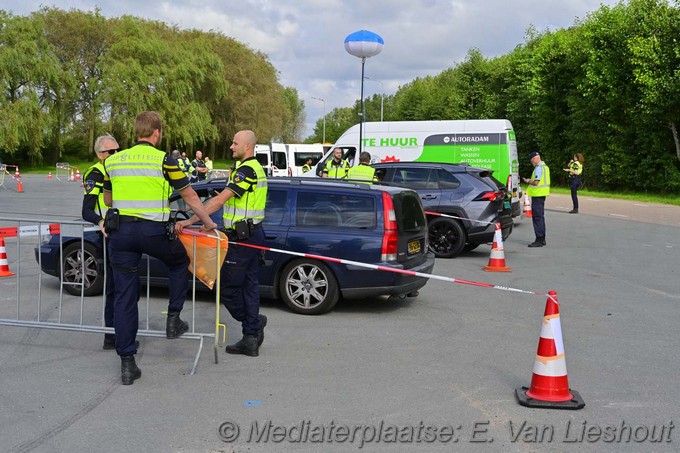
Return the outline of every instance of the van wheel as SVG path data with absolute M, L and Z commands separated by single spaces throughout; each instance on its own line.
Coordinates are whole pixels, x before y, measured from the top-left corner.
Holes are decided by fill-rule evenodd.
M 445 258 L 452 258 L 458 256 L 463 250 L 466 241 L 465 234 L 462 227 L 457 221 L 446 218 L 438 217 L 433 217 L 428 224 L 429 247 L 436 257 Z
M 69 293 L 77 296 L 81 296 L 81 286 L 67 283 L 80 283 L 84 282 L 84 290 L 83 294 L 87 297 L 102 294 L 104 277 L 100 269 L 96 256 L 96 248 L 93 244 L 87 243 L 84 244 L 84 255 L 80 242 L 75 242 L 64 248 L 62 267 L 63 271 L 64 289 Z M 84 263 L 84 279 L 83 276 L 83 261 Z
M 339 292 L 337 283 L 333 274 L 327 266 L 320 262 L 307 259 L 300 259 L 287 264 L 282 272 L 280 282 L 280 293 L 283 300 L 290 310 L 298 314 L 317 315 L 328 312 L 335 306 L 339 299 Z

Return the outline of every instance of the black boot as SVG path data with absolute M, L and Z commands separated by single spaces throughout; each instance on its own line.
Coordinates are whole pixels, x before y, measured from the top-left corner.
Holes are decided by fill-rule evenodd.
M 107 350 L 115 349 L 115 334 L 105 334 L 105 335 L 104 341 L 102 349 Z
M 267 317 L 264 315 L 260 314 L 259 317 L 260 325 L 259 332 L 257 338 L 258 348 L 261 346 L 264 340 L 264 330 L 267 324 Z
M 253 357 L 257 357 L 259 355 L 258 336 L 250 335 L 244 335 L 242 339 L 236 343 L 232 345 L 228 345 L 226 348 L 226 352 L 230 354 L 241 354 Z
M 575 208 L 570 211 L 568 212 L 571 214 L 573 214 L 578 213 L 578 209 L 576 208 Z
M 136 379 L 140 378 L 142 374 L 141 369 L 137 367 L 135 360 L 134 355 L 128 355 L 124 356 L 121 356 L 121 379 L 123 385 L 132 385 Z
M 536 240 L 532 243 L 529 244 L 528 247 L 542 247 L 545 245 L 544 241 L 540 240 L 540 238 L 536 238 Z
M 180 312 L 168 312 L 166 326 L 166 338 L 171 339 L 177 338 L 189 330 L 189 324 L 186 322 L 180 319 Z

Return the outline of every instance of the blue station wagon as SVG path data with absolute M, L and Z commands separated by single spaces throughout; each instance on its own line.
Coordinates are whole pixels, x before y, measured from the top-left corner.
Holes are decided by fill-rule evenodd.
M 267 247 L 342 260 L 346 260 L 421 273 L 430 273 L 434 265 L 434 256 L 428 249 L 427 221 L 418 194 L 410 189 L 330 180 L 285 177 L 270 179 L 264 224 Z M 373 269 L 361 266 L 267 251 L 259 275 L 260 293 L 263 298 L 281 299 L 293 312 L 303 314 L 321 314 L 330 311 L 340 299 L 356 299 L 377 296 L 415 296 L 428 281 L 425 277 Z M 103 284 L 102 243 L 98 233 L 85 233 L 85 253 L 83 262 L 80 238 L 63 237 L 64 282 L 80 283 L 85 265 L 85 295 L 101 294 Z M 42 270 L 51 275 L 60 276 L 59 236 L 53 236 L 40 246 Z M 226 177 L 196 183 L 192 186 L 204 201 L 226 188 Z M 150 259 L 150 285 L 161 286 L 167 285 L 167 269 L 163 263 Z M 65 284 L 66 291 L 78 295 L 81 291 L 81 286 Z M 170 198 L 172 207 L 177 209 L 180 196 L 174 193 Z M 141 282 L 146 282 L 146 266 L 144 262 L 140 267 Z M 221 209 L 214 216 L 221 216 Z

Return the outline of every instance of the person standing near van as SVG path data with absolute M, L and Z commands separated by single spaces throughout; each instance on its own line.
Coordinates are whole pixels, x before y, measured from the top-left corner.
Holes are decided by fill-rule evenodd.
M 208 169 L 203 159 L 202 151 L 197 150 L 195 155 L 195 159 L 190 163 L 194 167 L 192 183 L 194 182 L 206 180 L 207 176 Z
M 573 205 L 573 209 L 568 213 L 573 214 L 578 213 L 579 206 L 577 192 L 581 185 L 581 175 L 583 170 L 584 156 L 580 153 L 576 153 L 568 164 L 568 168 L 562 169 L 569 173 L 570 181 L 571 196 Z
M 375 174 L 375 169 L 370 166 L 371 156 L 367 151 L 362 151 L 360 155 L 360 165 L 350 168 L 347 173 L 347 179 L 354 180 L 363 180 L 371 182 L 376 182 L 379 180 Z
M 304 173 L 305 173 L 311 170 L 312 168 L 313 160 L 310 156 L 306 161 L 306 162 L 301 168 L 301 172 Z
M 336 148 L 333 153 L 333 158 L 327 162 L 325 167 L 322 172 L 322 177 L 326 178 L 345 179 L 347 176 L 347 172 L 349 168 L 348 162 L 342 158 L 343 154 L 343 148 Z
M 542 247 L 546 245 L 546 230 L 544 212 L 545 201 L 550 192 L 550 173 L 549 168 L 541 159 L 539 151 L 532 151 L 529 156 L 531 162 L 534 168 L 531 178 L 524 178 L 524 182 L 530 185 L 526 191 L 532 200 L 532 219 L 535 236 L 535 241 L 527 246 L 531 247 Z

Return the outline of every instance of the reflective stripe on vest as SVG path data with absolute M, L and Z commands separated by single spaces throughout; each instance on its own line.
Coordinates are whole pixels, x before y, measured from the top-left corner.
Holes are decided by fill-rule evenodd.
M 342 179 L 346 178 L 349 166 L 347 161 L 343 159 L 339 165 L 334 165 L 334 159 L 330 159 L 327 163 L 325 168 L 327 172 L 329 177 L 338 179 Z M 338 172 L 342 170 L 342 173 L 338 176 Z M 335 172 L 332 176 L 331 172 Z
M 232 196 L 225 204 L 223 214 L 223 224 L 226 229 L 232 229 L 234 224 L 239 221 L 245 219 L 252 219 L 254 224 L 261 223 L 264 218 L 268 186 L 266 176 L 260 163 L 254 159 L 249 159 L 236 167 L 236 169 L 242 166 L 250 166 L 255 172 L 257 180 L 246 180 L 245 182 L 251 184 L 242 197 Z M 230 183 L 233 183 L 233 178 L 238 172 L 233 170 L 230 175 Z
M 169 219 L 170 210 L 168 197 L 170 193 L 170 186 L 163 174 L 163 164 L 165 153 L 151 146 L 140 144 L 111 156 L 105 161 L 105 167 L 112 185 L 112 207 L 119 209 L 121 215 L 132 216 L 154 221 L 165 221 Z
M 538 185 L 529 185 L 527 189 L 527 194 L 532 197 L 542 197 L 550 195 L 550 171 L 548 166 L 541 160 L 540 165 L 542 169 L 542 174 L 540 179 Z M 535 180 L 536 167 L 532 174 L 532 181 Z
M 96 207 L 100 216 L 104 218 L 108 209 L 104 201 L 103 181 L 94 186 L 98 189 Z M 89 175 L 96 168 L 102 175 L 106 174 L 104 166 L 100 161 L 89 168 L 83 175 L 83 181 L 86 182 Z

